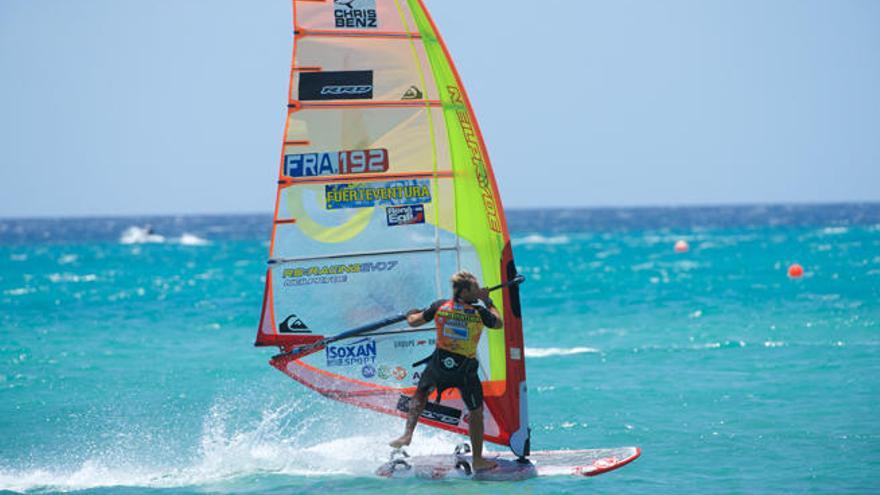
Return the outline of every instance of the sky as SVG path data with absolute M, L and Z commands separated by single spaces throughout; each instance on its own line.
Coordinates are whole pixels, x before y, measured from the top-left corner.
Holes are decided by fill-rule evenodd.
M 880 201 L 880 2 L 873 0 L 580 0 L 574 1 L 426 0 L 458 67 L 481 124 L 505 207 L 592 207 Z M 285 112 L 292 37 L 289 0 L 0 0 L 0 217 L 232 213 L 272 213 L 276 178 Z

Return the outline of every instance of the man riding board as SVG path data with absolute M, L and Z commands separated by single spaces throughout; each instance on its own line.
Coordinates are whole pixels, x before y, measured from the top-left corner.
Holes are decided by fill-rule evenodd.
M 461 271 L 452 276 L 453 299 L 447 300 L 437 300 L 426 311 L 412 310 L 407 316 L 407 323 L 414 328 L 433 320 L 437 327 L 436 349 L 429 359 L 410 402 L 405 431 L 401 437 L 390 442 L 391 447 L 398 448 L 410 444 L 418 419 L 425 408 L 429 395 L 434 389 L 438 389 L 438 399 L 443 390 L 454 387 L 459 389 L 462 399 L 470 412 L 469 431 L 473 455 L 473 467 L 477 472 L 494 468 L 496 463 L 482 458 L 483 432 L 483 396 L 482 385 L 478 375 L 477 348 L 483 328 L 498 329 L 503 327 L 502 317 L 495 307 L 487 289 L 481 288 L 476 277 L 469 272 Z

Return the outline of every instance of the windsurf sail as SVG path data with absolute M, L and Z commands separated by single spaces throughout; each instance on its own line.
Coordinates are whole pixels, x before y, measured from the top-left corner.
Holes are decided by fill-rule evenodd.
M 364 324 L 450 296 L 449 276 L 462 268 L 475 273 L 486 286 L 505 283 L 517 276 L 507 226 L 489 158 L 473 110 L 439 32 L 421 0 L 293 0 L 294 43 L 288 105 L 262 314 L 256 341 L 257 346 L 277 346 L 285 351 Z M 421 370 L 411 365 L 433 351 L 436 329 L 431 325 L 411 330 L 404 321 L 362 336 L 329 344 L 323 350 L 298 359 L 290 355 L 277 355 L 270 363 L 299 382 L 325 396 L 363 408 L 403 417 Z M 484 417 L 486 441 L 509 446 L 517 456 L 529 455 L 529 439 L 525 368 L 518 288 L 514 285 L 492 295 L 503 312 L 504 329 L 484 331 L 478 352 L 486 406 Z M 457 390 L 448 390 L 439 404 L 430 403 L 420 421 L 430 426 L 467 434 L 469 417 Z

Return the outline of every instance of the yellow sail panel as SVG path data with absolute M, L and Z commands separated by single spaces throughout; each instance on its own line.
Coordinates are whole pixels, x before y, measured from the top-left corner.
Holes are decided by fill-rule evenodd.
M 489 159 L 474 115 L 442 40 L 419 0 L 297 0 L 293 2 L 295 37 L 286 128 L 284 135 L 265 300 L 257 344 L 289 348 L 412 308 L 424 308 L 434 300 L 450 297 L 449 277 L 463 268 L 476 274 L 485 285 L 498 285 L 517 275 L 504 217 Z M 328 397 L 389 414 L 403 415 L 421 370 L 410 366 L 431 352 L 437 340 L 433 324 L 415 330 L 399 323 L 358 338 L 342 341 L 301 359 L 279 356 L 271 363 L 293 378 Z M 485 427 L 487 440 L 510 446 L 519 455 L 529 450 L 519 299 L 515 287 L 492 295 L 504 312 L 504 330 L 486 330 L 477 349 L 486 402 Z M 445 393 L 441 404 L 429 407 L 421 422 L 465 434 L 469 415 L 457 391 Z
M 424 104 L 419 106 L 395 107 L 382 107 L 362 105 L 358 108 L 296 108 L 288 114 L 289 123 L 286 137 L 285 156 L 332 152 L 340 150 L 386 150 L 381 155 L 388 167 L 383 167 L 381 161 L 373 159 L 377 165 L 361 168 L 349 167 L 349 172 L 356 180 L 355 174 L 382 172 L 390 175 L 414 172 L 451 172 L 452 166 L 442 110 L 428 108 Z M 311 177 L 321 175 L 332 175 L 328 171 L 343 172 L 336 167 L 308 167 L 302 171 L 301 157 L 293 156 L 282 165 L 281 175 L 288 177 Z M 327 156 L 307 158 L 326 162 Z M 364 162 L 370 164 L 370 157 Z M 348 158 L 348 164 L 355 160 Z M 338 161 L 338 157 L 328 159 Z
M 372 97 L 373 101 L 400 102 L 408 102 L 425 100 L 437 101 L 439 96 L 431 74 L 424 74 L 419 71 L 419 65 L 428 66 L 427 56 L 422 45 L 408 38 L 396 37 L 351 37 L 343 38 L 324 36 L 303 36 L 300 42 L 300 56 L 294 69 L 293 100 L 299 100 L 301 87 L 307 89 L 310 77 L 314 78 L 316 69 L 326 72 L 349 71 L 360 71 L 373 72 L 366 76 L 372 80 Z M 414 55 L 421 60 L 421 64 L 412 64 Z M 304 104 L 315 100 L 304 100 Z

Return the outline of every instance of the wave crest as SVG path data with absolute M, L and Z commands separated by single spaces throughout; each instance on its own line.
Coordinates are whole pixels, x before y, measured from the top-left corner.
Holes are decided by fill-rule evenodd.
M 561 245 L 570 243 L 570 237 L 563 235 L 547 237 L 538 234 L 533 234 L 525 237 L 512 239 L 513 245 Z
M 540 358 L 556 356 L 564 356 L 587 353 L 600 353 L 601 351 L 597 349 L 588 347 L 560 348 L 552 347 L 554 348 L 525 348 L 525 354 L 527 358 Z
M 337 475 L 371 477 L 377 467 L 387 460 L 390 450 L 386 442 L 398 434 L 404 425 L 399 419 L 345 408 L 345 413 L 327 412 L 341 405 L 303 395 L 299 399 L 278 404 L 271 400 L 254 416 L 242 399 L 216 402 L 204 416 L 198 444 L 161 452 L 151 451 L 148 445 L 131 442 L 130 431 L 120 435 L 128 440 L 121 446 L 108 445 L 96 449 L 84 460 L 64 462 L 63 455 L 53 458 L 56 465 L 0 466 L 0 491 L 29 492 L 63 492 L 112 487 L 173 488 L 196 487 L 226 491 L 241 491 L 259 481 L 272 484 L 267 478 L 280 477 L 282 485 L 290 482 L 283 478 Z M 426 455 L 452 452 L 457 436 L 420 427 L 416 432 L 416 438 L 408 452 L 413 455 Z M 149 441 L 161 443 L 168 438 L 151 438 Z

